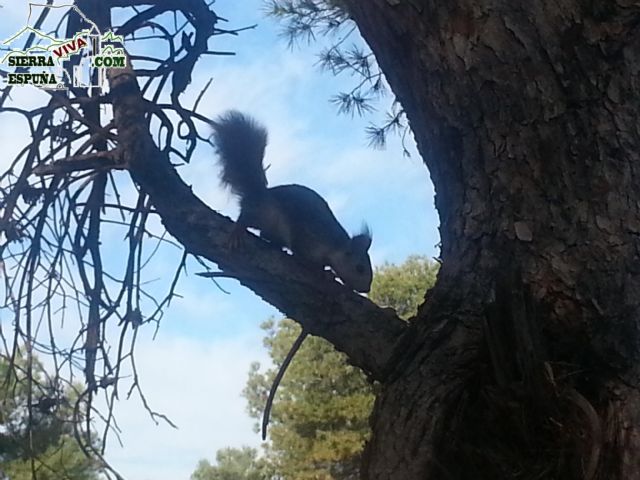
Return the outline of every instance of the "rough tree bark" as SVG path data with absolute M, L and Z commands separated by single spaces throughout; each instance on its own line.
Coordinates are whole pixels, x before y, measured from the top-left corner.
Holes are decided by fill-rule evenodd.
M 640 304 L 639 213 L 640 4 L 630 0 L 601 2 L 585 0 L 527 1 L 344 0 L 407 114 L 419 148 L 433 179 L 441 222 L 442 268 L 436 285 L 397 351 L 372 416 L 373 436 L 367 450 L 363 476 L 368 479 L 640 479 L 640 418 L 638 309 Z

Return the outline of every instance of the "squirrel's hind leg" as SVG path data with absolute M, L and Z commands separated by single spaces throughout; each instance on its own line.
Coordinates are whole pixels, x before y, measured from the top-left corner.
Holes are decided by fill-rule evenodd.
M 242 245 L 246 231 L 248 227 L 252 226 L 251 219 L 251 215 L 246 213 L 249 209 L 244 209 L 246 210 L 241 210 L 240 214 L 237 219 L 227 241 L 227 245 L 229 249 L 237 249 Z
M 239 248 L 243 243 L 243 236 L 246 231 L 246 227 L 238 223 L 236 223 L 233 228 L 232 231 L 227 240 L 227 247 L 232 250 Z

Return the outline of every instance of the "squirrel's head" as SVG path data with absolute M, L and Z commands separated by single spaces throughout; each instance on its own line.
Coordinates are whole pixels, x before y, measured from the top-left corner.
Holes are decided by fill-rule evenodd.
M 350 238 L 348 247 L 338 253 L 332 267 L 345 285 L 358 292 L 364 293 L 369 292 L 372 280 L 372 269 L 371 262 L 368 251 L 372 241 L 372 237 L 369 230 L 366 226 L 361 233 Z

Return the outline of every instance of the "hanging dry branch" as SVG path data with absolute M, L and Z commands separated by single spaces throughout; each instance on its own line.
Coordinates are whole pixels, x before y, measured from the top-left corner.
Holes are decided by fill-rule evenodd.
M 158 225 L 157 211 L 151 206 L 148 196 L 119 171 L 126 168 L 109 115 L 110 95 L 90 96 L 89 90 L 71 86 L 68 91 L 48 91 L 48 104 L 31 110 L 19 107 L 19 92 L 7 84 L 0 94 L 0 118 L 24 121 L 30 140 L 0 172 L 0 265 L 4 298 L 0 308 L 11 313 L 13 328 L 3 321 L 0 332 L 4 350 L 19 378 L 28 383 L 28 402 L 36 408 L 42 403 L 45 388 L 34 383 L 31 372 L 36 355 L 51 366 L 49 396 L 54 405 L 73 396 L 75 404 L 76 436 L 86 452 L 101 459 L 107 443 L 107 432 L 118 432 L 112 410 L 124 377 L 134 375 L 127 396 L 137 392 L 153 418 L 171 421 L 151 408 L 140 387 L 134 356 L 138 328 L 145 324 L 158 325 L 165 307 L 172 301 L 187 258 L 183 247 L 170 240 Z M 76 1 L 81 11 L 105 30 L 112 29 L 134 47 L 145 35 L 155 32 L 166 47 L 166 56 L 138 58 L 136 62 L 154 65 L 151 69 L 140 68 L 136 75 L 144 84 L 147 110 L 145 124 L 157 125 L 163 152 L 187 163 L 198 141 L 206 140 L 207 134 L 199 131 L 195 121 L 206 120 L 178 99 L 189 83 L 193 68 L 201 54 L 210 54 L 207 43 L 213 35 L 234 34 L 238 31 L 216 29 L 219 19 L 203 0 L 184 1 L 112 2 Z M 51 10 L 45 7 L 33 27 L 47 31 L 47 24 L 58 22 L 49 32 L 57 38 L 66 38 L 87 26 L 74 10 L 59 19 L 52 18 Z M 163 289 L 149 283 L 148 273 L 157 254 L 176 250 L 174 273 Z M 128 15 L 120 25 L 109 25 L 110 9 L 123 6 Z M 100 413 L 95 407 L 95 395 L 103 391 L 108 412 Z M 94 435 L 94 418 L 102 419 L 102 436 Z M 172 27 L 158 17 L 169 12 L 176 21 Z M 168 92 L 171 103 L 159 104 L 158 99 Z M 63 331 L 76 331 L 74 338 L 63 338 Z M 31 35 L 24 46 L 25 50 L 36 42 Z M 122 244 L 104 240 L 122 238 Z M 25 355 L 26 366 L 17 360 Z

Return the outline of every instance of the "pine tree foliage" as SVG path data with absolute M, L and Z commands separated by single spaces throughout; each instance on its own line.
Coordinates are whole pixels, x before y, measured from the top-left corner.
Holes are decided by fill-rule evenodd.
M 0 357 L 0 479 L 21 480 L 94 480 L 98 479 L 98 467 L 96 463 L 87 458 L 74 438 L 72 419 L 73 415 L 71 398 L 74 394 L 72 388 L 59 388 L 36 359 L 32 359 L 32 378 L 27 377 L 26 358 L 20 355 L 12 363 L 6 357 Z
M 317 41 L 322 37 L 328 38 L 328 46 L 323 46 L 318 54 L 318 64 L 324 70 L 336 75 L 344 73 L 351 75 L 354 79 L 354 85 L 350 90 L 337 93 L 330 98 L 330 102 L 335 105 L 339 113 L 364 116 L 376 111 L 376 104 L 380 103 L 390 92 L 383 75 L 372 53 L 357 34 L 356 29 L 341 1 L 337 0 L 265 0 L 265 10 L 268 15 L 277 19 L 282 25 L 282 35 L 291 47 L 301 43 L 308 44 Z M 392 100 L 382 124 L 370 123 L 366 130 L 370 145 L 375 148 L 385 148 L 388 134 L 401 135 L 404 155 L 409 154 L 404 141 L 409 131 L 404 115 L 404 111 L 396 100 Z
M 240 448 L 225 448 L 218 451 L 216 455 L 216 464 L 212 465 L 208 460 L 201 460 L 198 464 L 197 468 L 191 476 L 191 480 L 271 480 L 272 478 L 268 470 L 268 466 L 264 459 L 258 458 L 258 450 L 248 447 Z

